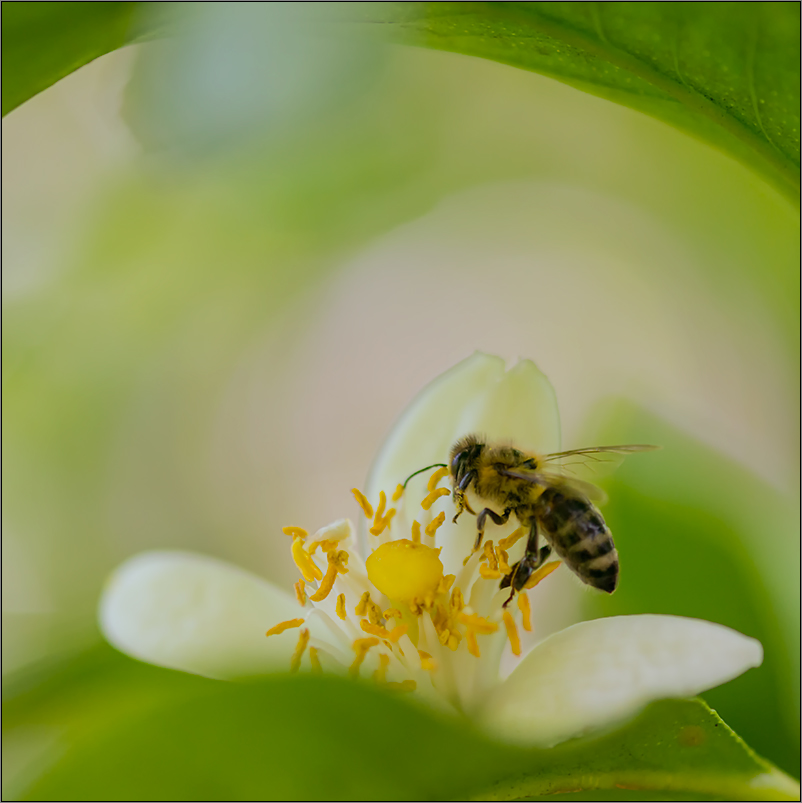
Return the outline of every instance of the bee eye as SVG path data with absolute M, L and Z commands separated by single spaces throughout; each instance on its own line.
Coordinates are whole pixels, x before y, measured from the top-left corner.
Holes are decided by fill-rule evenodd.
M 522 467 L 533 470 L 537 469 L 538 465 L 536 459 L 530 458 L 522 463 Z

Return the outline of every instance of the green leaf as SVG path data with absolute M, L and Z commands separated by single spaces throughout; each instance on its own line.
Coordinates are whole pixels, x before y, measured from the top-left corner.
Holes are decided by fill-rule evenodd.
M 799 197 L 799 33 L 800 11 L 798 3 L 532 2 L 499 2 L 453 3 L 366 3 L 362 18 L 396 41 L 482 57 L 541 73 L 578 88 L 654 116 L 712 144 L 757 171 L 789 197 Z
M 132 2 L 15 2 L 2 4 L 2 115 L 6 114 L 31 97 L 90 61 L 125 44 L 137 4 Z
M 6 796 L 45 800 L 68 799 L 222 799 L 516 799 L 530 795 L 566 800 L 565 794 L 581 793 L 584 799 L 636 790 L 640 799 L 713 799 L 795 799 L 797 788 L 793 781 L 754 754 L 701 700 L 656 702 L 623 728 L 592 738 L 575 740 L 549 750 L 525 749 L 491 741 L 462 719 L 438 715 L 405 697 L 384 693 L 368 683 L 313 676 L 277 676 L 241 684 L 216 682 L 140 664 L 104 649 L 30 688 L 7 692 L 4 707 L 4 742 L 10 750 L 18 732 L 49 728 L 59 734 L 59 745 L 42 760 L 38 778 L 19 789 L 5 789 Z

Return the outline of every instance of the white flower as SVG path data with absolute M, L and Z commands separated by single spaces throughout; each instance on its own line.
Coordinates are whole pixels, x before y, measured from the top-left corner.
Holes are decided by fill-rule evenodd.
M 554 561 L 540 568 L 512 606 L 502 607 L 510 592 L 499 588 L 499 579 L 522 554 L 523 540 L 515 522 L 488 529 L 486 547 L 469 558 L 476 533 L 475 519 L 467 514 L 452 524 L 453 504 L 441 483 L 446 469 L 414 477 L 403 492 L 399 484 L 417 469 L 446 460 L 455 439 L 476 432 L 493 441 L 506 439 L 538 453 L 559 450 L 559 421 L 553 387 L 531 361 L 521 361 L 507 372 L 501 359 L 477 353 L 444 374 L 422 391 L 399 420 L 375 463 L 364 495 L 354 490 L 364 514 L 358 534 L 346 518 L 310 535 L 298 526 L 283 529 L 301 575 L 294 597 L 248 573 L 207 557 L 177 552 L 150 552 L 127 561 L 111 578 L 100 605 L 100 624 L 110 643 L 142 660 L 220 679 L 285 669 L 359 675 L 396 690 L 413 692 L 435 705 L 463 712 L 504 738 L 547 746 L 631 716 L 650 701 L 667 697 L 690 697 L 733 678 L 762 662 L 761 644 L 719 624 L 680 617 L 651 615 L 613 617 L 576 624 L 538 643 L 504 679 L 500 674 L 500 658 L 507 643 L 520 655 L 519 627 L 529 628 L 529 605 L 537 605 L 538 585 L 559 563 Z

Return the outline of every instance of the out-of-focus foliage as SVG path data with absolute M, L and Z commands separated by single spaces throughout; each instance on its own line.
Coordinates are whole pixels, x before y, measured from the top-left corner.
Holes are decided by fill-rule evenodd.
M 25 710 L 24 727 L 60 728 L 58 743 L 52 745 L 41 779 L 24 791 L 24 800 L 184 800 L 325 799 L 348 800 L 439 799 L 470 798 L 508 800 L 569 790 L 589 793 L 638 788 L 644 800 L 672 791 L 746 800 L 793 800 L 794 784 L 752 753 L 718 717 L 699 701 L 665 701 L 652 705 L 625 727 L 594 738 L 574 740 L 549 750 L 523 749 L 489 741 L 464 721 L 445 717 L 370 686 L 331 677 L 278 676 L 248 683 L 221 683 L 143 665 L 109 652 L 107 647 L 36 689 L 9 694 L 4 719 L 10 732 L 20 725 L 17 712 Z
M 548 75 L 576 87 L 643 111 L 715 144 L 762 174 L 790 198 L 799 197 L 799 5 L 785 2 L 751 3 L 439 3 L 331 3 L 334 19 L 360 18 L 394 40 L 489 58 Z M 19 3 L 4 6 L 4 114 L 70 71 L 137 36 L 157 34 L 164 22 L 153 13 L 131 32 L 131 4 Z M 262 42 L 265 52 L 279 43 Z

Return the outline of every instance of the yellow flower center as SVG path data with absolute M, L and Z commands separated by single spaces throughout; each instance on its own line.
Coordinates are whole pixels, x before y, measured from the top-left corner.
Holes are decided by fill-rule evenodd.
M 392 600 L 408 603 L 414 600 L 427 598 L 435 594 L 442 579 L 444 568 L 439 557 L 440 550 L 406 539 L 387 542 L 378 546 L 366 561 L 368 576 L 372 584 L 382 593 Z

